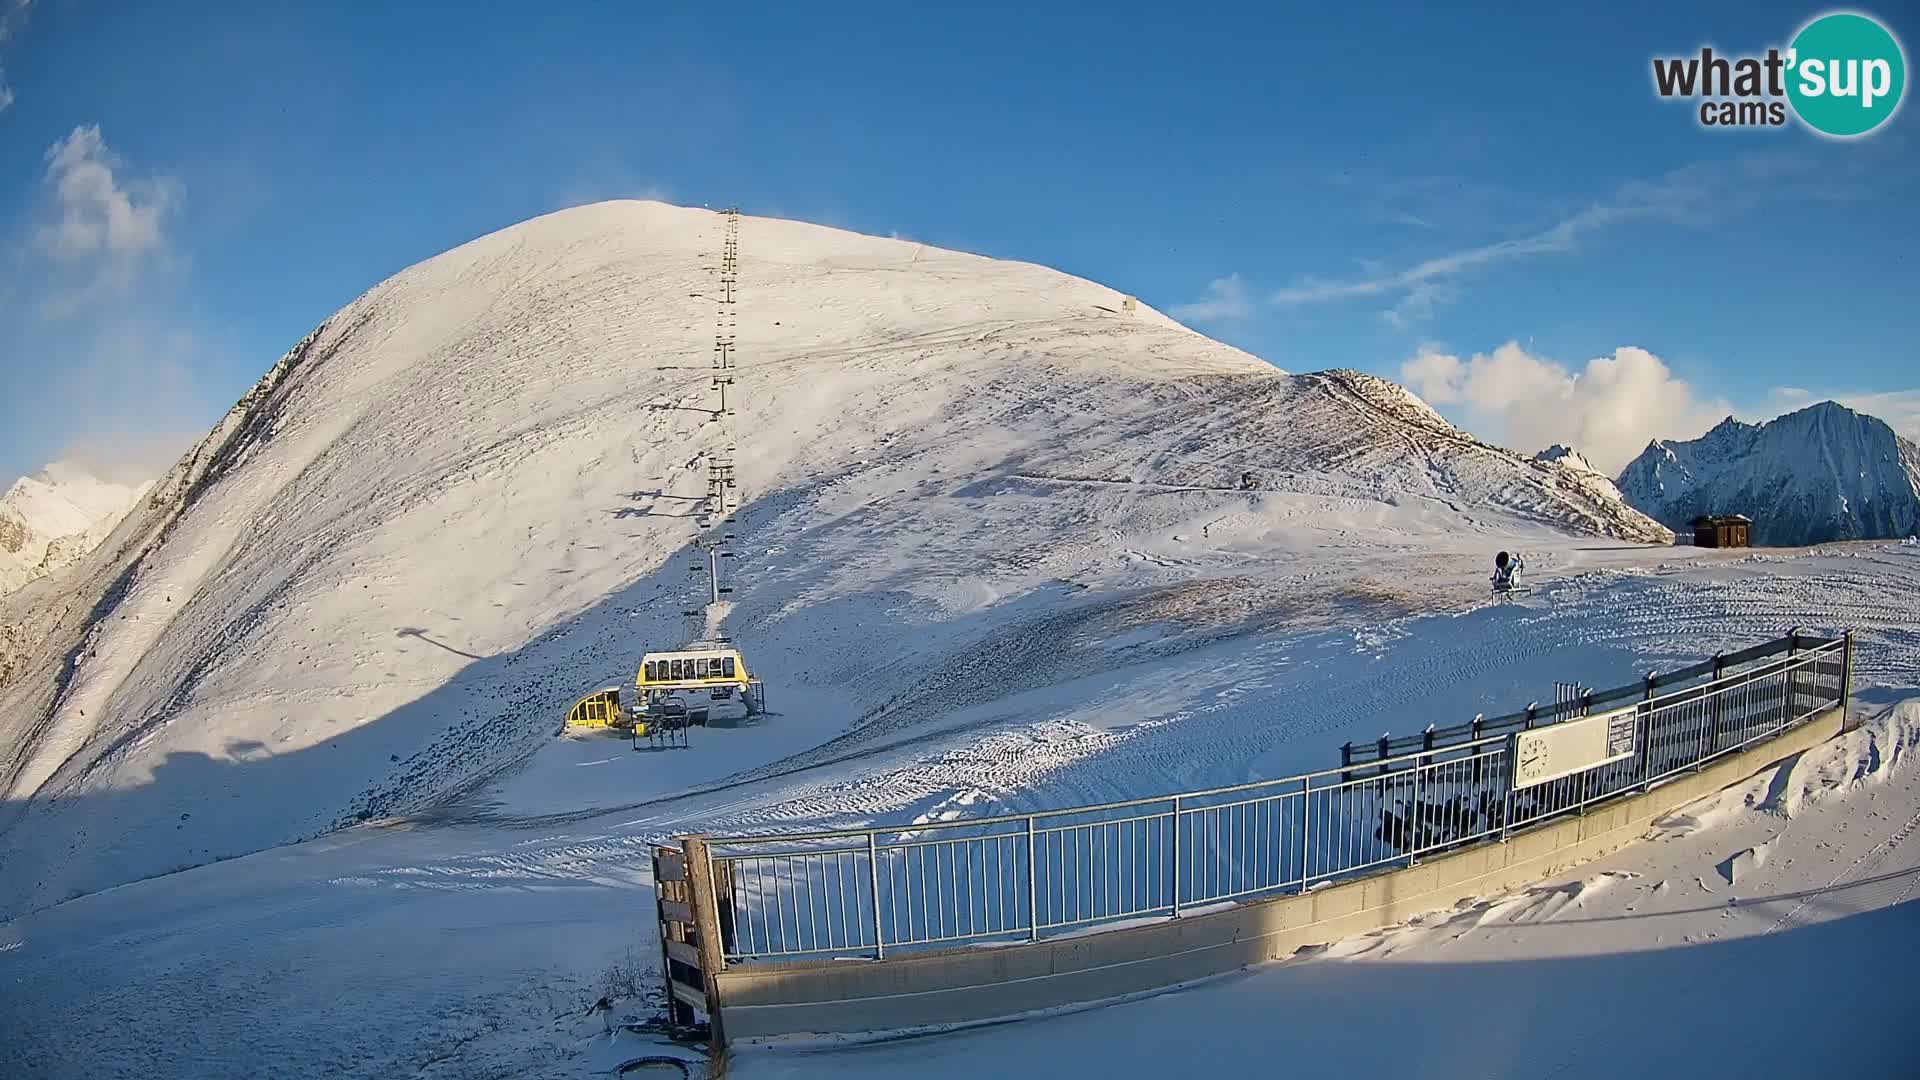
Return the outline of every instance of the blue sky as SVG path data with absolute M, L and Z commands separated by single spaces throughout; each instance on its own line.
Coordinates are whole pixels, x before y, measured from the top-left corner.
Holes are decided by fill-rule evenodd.
M 0 482 L 64 453 L 148 467 L 208 425 L 300 335 L 384 276 L 482 233 L 573 203 L 638 194 L 798 218 L 1045 264 L 1110 284 L 1293 371 L 1348 365 L 1406 380 L 1475 431 L 1531 451 L 1554 429 L 1615 458 L 1655 435 L 1684 436 L 1730 410 L 1755 419 L 1824 395 L 1871 406 L 1908 431 L 1920 428 L 1917 109 L 1908 107 L 1866 140 L 1827 141 L 1798 126 L 1715 132 L 1652 91 L 1650 57 L 1781 45 L 1821 7 L 1764 3 L 1529 5 L 1466 15 L 1440 5 L 1296 10 L 1261 3 L 1194 14 L 1187 5 L 636 5 L 279 5 L 0 0 L 0 249 Z M 1876 11 L 1913 50 L 1920 24 L 1892 5 Z

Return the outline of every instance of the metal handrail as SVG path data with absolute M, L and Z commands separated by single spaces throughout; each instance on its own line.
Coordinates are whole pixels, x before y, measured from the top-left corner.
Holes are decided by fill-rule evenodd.
M 1197 799 L 1283 785 L 1307 785 L 1314 779 L 1367 770 L 1375 775 L 1354 778 L 1315 790 L 1379 780 L 1378 772 L 1411 762 L 1423 763 L 1436 755 L 1498 744 L 1504 746 L 1509 736 L 1498 734 L 1362 762 L 1278 778 L 1094 804 L 950 821 L 888 825 L 797 833 L 748 833 L 708 837 L 709 845 L 846 839 L 863 839 L 866 835 L 961 829 L 1024 821 L 1029 818 L 1044 818 L 1130 808 L 1182 799 Z M 1841 651 L 1844 640 L 1832 640 L 1762 669 L 1750 669 L 1653 699 L 1639 698 L 1637 702 L 1658 708 L 1661 702 L 1690 694 L 1697 695 L 1718 693 L 1808 663 L 1813 658 Z
M 950 821 L 707 838 L 707 856 L 726 883 L 741 938 L 725 942 L 726 957 L 804 956 L 862 950 L 884 958 L 890 949 L 1023 936 L 1036 941 L 1044 930 L 1156 915 L 1362 876 L 1460 845 L 1506 838 L 1512 830 L 1641 790 L 1776 735 L 1846 700 L 1851 670 L 1851 638 L 1816 641 L 1797 635 L 1734 655 L 1763 660 L 1784 646 L 1795 654 L 1658 695 L 1656 675 L 1635 686 L 1635 754 L 1520 791 L 1511 785 L 1510 732 L 1421 747 L 1408 753 L 1285 777 L 1067 808 Z M 1584 712 L 1599 695 L 1586 695 L 1572 703 Z M 1695 670 L 1722 671 L 1723 657 Z M 1133 811 L 1125 816 L 1085 818 L 1114 811 Z

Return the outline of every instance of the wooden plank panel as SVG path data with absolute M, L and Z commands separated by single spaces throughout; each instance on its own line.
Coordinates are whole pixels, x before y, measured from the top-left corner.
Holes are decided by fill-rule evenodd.
M 669 900 L 659 900 L 661 916 L 664 920 L 691 924 L 694 920 L 691 908 L 687 903 Z
M 698 949 L 689 943 L 678 941 L 668 940 L 664 942 L 666 955 L 671 959 L 699 969 L 700 961 Z
M 702 1012 L 709 1012 L 705 996 L 700 990 L 686 985 L 676 980 L 670 980 L 671 993 L 677 999 Z
M 662 850 L 655 854 L 655 878 L 657 882 L 662 881 L 678 882 L 687 880 L 684 853 Z

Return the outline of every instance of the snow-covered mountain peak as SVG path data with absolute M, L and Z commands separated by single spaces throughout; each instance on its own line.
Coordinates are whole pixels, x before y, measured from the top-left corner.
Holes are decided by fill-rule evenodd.
M 47 465 L 38 476 L 19 477 L 0 498 L 0 597 L 29 582 L 59 572 L 93 549 L 129 510 L 145 488 L 106 481 L 78 462 L 62 461 Z
M 1470 438 L 1394 383 L 1350 371 L 1294 375 L 1188 329 L 1110 287 L 1048 269 L 790 221 L 740 217 L 733 317 L 720 302 L 724 215 L 655 203 L 611 202 L 554 213 L 472 241 L 382 281 L 293 347 L 75 572 L 9 615 L 29 646 L 0 666 L 0 833 L 0 911 L 321 831 L 344 819 L 415 809 L 526 755 L 579 692 L 630 678 L 639 652 L 705 635 L 687 572 L 713 459 L 732 446 L 741 507 L 728 629 L 774 692 L 813 695 L 786 720 L 850 742 L 923 720 L 1122 664 L 1121 653 L 1042 650 L 1013 664 L 979 649 L 1035 619 L 1072 627 L 1089 605 L 1126 602 L 1231 635 L 1280 611 L 1353 611 L 1339 574 L 1293 577 L 1303 557 L 1414 546 L 1479 565 L 1483 548 L 1581 533 L 1657 542 L 1671 535 L 1597 484 Z M 715 415 L 716 336 L 730 342 L 730 416 Z
M 1920 449 L 1879 419 L 1828 400 L 1756 425 L 1728 417 L 1696 440 L 1654 442 L 1624 469 L 1617 483 L 1629 502 L 1671 527 L 1682 528 L 1700 514 L 1740 513 L 1754 519 L 1753 542 L 1768 545 L 1799 545 L 1842 539 L 1908 536 L 1920 525 Z
M 1602 475 L 1580 452 L 1565 445 L 1556 443 L 1535 455 L 1537 460 L 1563 465 L 1581 472 Z
M 1317 374 L 1321 377 L 1336 381 L 1379 408 L 1400 419 L 1456 435 L 1465 435 L 1427 403 L 1407 388 L 1382 377 L 1354 369 L 1331 369 Z

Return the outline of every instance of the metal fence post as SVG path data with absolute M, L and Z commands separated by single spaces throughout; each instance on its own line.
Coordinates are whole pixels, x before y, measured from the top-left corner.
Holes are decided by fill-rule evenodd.
M 1785 673 L 1785 706 L 1778 726 L 1782 727 L 1792 722 L 1797 714 L 1797 686 L 1800 681 L 1800 668 L 1793 662 L 1799 651 L 1799 627 L 1794 627 L 1789 629 L 1787 654 L 1788 664 Z
M 1181 801 L 1179 796 L 1175 796 L 1173 802 L 1171 854 L 1172 852 L 1172 917 L 1178 918 L 1180 914 L 1181 864 L 1180 823 Z
M 1425 758 L 1416 758 L 1416 764 L 1413 770 L 1412 801 L 1409 811 L 1407 824 L 1408 864 L 1410 868 L 1414 865 L 1418 845 L 1420 810 L 1420 781 L 1422 769 L 1421 763 Z
M 1584 816 L 1591 770 L 1583 770 L 1578 774 L 1577 785 L 1578 794 L 1575 809 L 1576 816 Z M 1592 700 L 1592 691 L 1585 691 L 1579 699 L 1580 715 L 1583 718 L 1591 714 Z M 1562 717 L 1562 723 L 1571 718 Z
M 1853 676 L 1853 630 L 1847 630 L 1843 636 L 1843 650 L 1840 706 L 1842 710 L 1842 730 L 1853 730 L 1850 705 Z
M 1029 816 L 1025 819 L 1028 872 L 1028 887 L 1030 918 L 1030 940 L 1037 941 L 1039 936 L 1039 927 L 1037 899 L 1037 865 L 1035 859 L 1035 829 L 1033 816 Z
M 1514 792 L 1517 779 L 1516 770 L 1518 738 L 1518 733 L 1507 735 L 1502 754 L 1506 759 L 1507 783 L 1503 798 L 1504 802 L 1499 840 L 1502 844 L 1507 841 L 1514 811 Z M 1534 708 L 1530 705 L 1527 711 L 1527 727 L 1531 728 Z
M 1777 717 L 1774 722 L 1774 731 L 1782 729 L 1792 722 L 1796 714 L 1797 685 L 1799 681 L 1799 668 L 1794 662 L 1800 647 L 1800 628 L 1796 626 L 1789 629 L 1787 654 L 1787 665 L 1783 672 L 1783 700 Z
M 1300 888 L 1302 894 L 1306 893 L 1310 877 L 1311 839 L 1311 774 L 1303 778 L 1302 821 L 1302 870 Z
M 1644 700 L 1646 705 L 1645 744 L 1642 748 L 1642 775 L 1641 786 L 1643 792 L 1650 791 L 1654 744 L 1654 721 L 1655 673 L 1650 672 L 1645 678 Z
M 884 959 L 884 933 L 881 915 L 880 894 L 878 883 L 878 870 L 877 847 L 874 833 L 870 831 L 866 835 L 870 875 L 870 889 L 874 916 L 876 944 L 876 959 Z
M 1700 754 L 1696 762 L 1696 771 L 1704 767 L 1704 761 L 1718 751 L 1721 734 L 1722 712 L 1725 688 L 1719 685 L 1724 676 L 1724 662 L 1721 654 L 1716 652 L 1712 662 L 1708 714 L 1707 746 L 1704 753 Z

